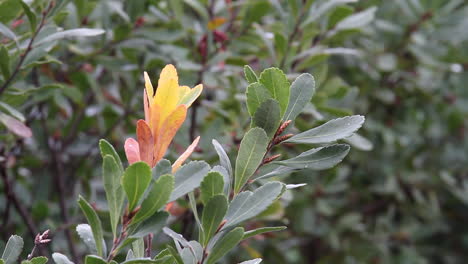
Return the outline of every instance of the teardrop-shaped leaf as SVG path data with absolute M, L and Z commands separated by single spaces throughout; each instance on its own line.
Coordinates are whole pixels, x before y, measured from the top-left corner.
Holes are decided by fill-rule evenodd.
M 223 194 L 224 188 L 224 180 L 222 175 L 218 172 L 211 172 L 206 175 L 201 183 L 200 187 L 201 193 L 201 199 L 203 203 L 204 204 L 205 204 L 214 196 L 219 194 Z
M 266 152 L 269 140 L 264 130 L 260 128 L 253 128 L 248 131 L 245 135 L 241 142 L 239 152 L 236 160 L 235 173 L 235 181 L 234 190 L 237 194 L 252 175 L 253 175 L 261 163 Z
M 119 155 L 118 154 L 115 149 L 107 140 L 103 139 L 102 138 L 99 142 L 99 146 L 101 154 L 101 155 L 103 158 L 107 155 L 111 155 L 114 159 L 121 170 L 123 172 L 124 170 L 122 162 Z
M 334 145 L 312 149 L 306 152 L 302 153 L 298 156 L 287 160 L 273 162 L 276 164 L 298 169 L 305 169 L 322 170 L 331 168 L 342 161 L 343 159 L 348 153 L 350 149 L 349 145 L 343 144 L 336 144 Z
M 232 227 L 259 214 L 264 211 L 267 207 L 273 203 L 283 191 L 284 185 L 279 182 L 270 182 L 257 189 L 253 192 L 247 191 L 239 193 L 231 202 L 228 211 L 226 215 L 226 222 L 221 230 L 225 230 L 230 227 Z
M 241 227 L 237 227 L 229 232 L 218 241 L 209 254 L 206 263 L 209 264 L 215 263 L 232 249 L 241 241 L 244 233 L 244 229 Z
M 289 100 L 288 107 L 283 118 L 284 121 L 290 120 L 294 121 L 296 117 L 300 114 L 306 105 L 306 104 L 310 102 L 312 98 L 315 91 L 315 81 L 312 75 L 308 74 L 309 73 L 304 73 L 295 79 L 291 86 L 290 96 Z
M 125 171 L 124 175 L 122 178 L 122 184 L 126 194 L 129 203 L 128 208 L 129 206 L 129 211 L 133 210 L 139 201 L 149 184 L 152 177 L 151 173 L 151 169 L 146 163 L 142 162 L 136 162 L 128 167 Z
M 104 257 L 103 244 L 103 235 L 101 222 L 96 212 L 95 211 L 87 201 L 80 195 L 78 201 L 78 203 L 88 222 L 91 228 L 96 245 L 97 254 L 100 256 Z
M 374 19 L 375 13 L 378 9 L 374 6 L 369 8 L 365 10 L 354 14 L 347 17 L 341 21 L 336 24 L 335 29 L 336 31 L 341 30 L 358 28 L 362 28 L 368 24 Z
M 91 226 L 87 224 L 80 224 L 76 226 L 76 231 L 86 246 L 91 252 L 93 254 L 97 254 L 97 249 L 93 234 L 91 228 Z
M 52 257 L 55 263 L 58 264 L 74 264 L 73 262 L 68 259 L 68 257 L 60 253 L 55 252 L 55 253 L 52 254 Z
M 281 119 L 279 102 L 274 99 L 268 99 L 262 103 L 256 111 L 252 120 L 255 127 L 256 126 L 262 128 L 270 139 L 274 136 L 279 126 Z
M 256 82 L 255 83 L 251 83 L 247 88 L 246 92 L 247 102 L 246 100 L 248 111 L 250 116 L 254 116 L 255 113 L 258 107 L 265 101 L 272 98 L 272 96 L 268 90 L 263 84 Z
M 247 239 L 256 235 L 257 235 L 269 232 L 274 232 L 281 231 L 287 228 L 285 227 L 287 226 L 280 226 L 276 227 L 265 227 L 259 228 L 252 230 L 247 231 L 244 233 L 243 240 Z
M 35 48 L 41 44 L 65 38 L 74 37 L 90 37 L 100 35 L 104 33 L 105 33 L 105 31 L 101 29 L 85 28 L 76 28 L 78 29 L 73 29 L 61 31 L 51 34 L 35 43 L 34 44 Z
M 203 231 L 204 231 L 202 243 L 205 247 L 211 238 L 215 233 L 224 217 L 227 211 L 228 206 L 228 202 L 226 197 L 222 194 L 220 195 L 216 195 L 211 198 L 203 209 L 202 220 Z
M 121 180 L 123 172 L 122 171 L 113 157 L 113 156 L 105 154 L 103 162 L 103 177 L 104 187 L 108 204 L 112 232 L 115 239 L 117 235 L 117 226 L 119 222 L 123 206 L 124 200 L 124 192 L 121 184 Z
M 152 216 L 156 212 L 164 206 L 167 202 L 172 192 L 174 185 L 174 176 L 167 174 L 162 176 L 154 183 L 152 188 L 145 199 L 142 203 L 140 209 L 134 217 L 132 221 L 132 225 L 138 223 Z
M 169 200 L 169 202 L 173 201 L 192 191 L 199 186 L 203 179 L 210 170 L 210 166 L 206 162 L 202 161 L 193 161 L 181 167 L 175 174 L 175 180 L 174 189 Z
M 365 120 L 364 116 L 357 115 L 335 119 L 331 120 L 322 125 L 306 131 L 296 135 L 285 141 L 287 143 L 314 144 L 326 143 L 331 142 L 351 136 L 355 132 L 361 127 Z
M 244 68 L 244 74 L 247 81 L 250 84 L 258 81 L 258 77 L 257 76 L 253 70 L 249 65 L 245 65 Z
M 214 140 L 213 138 L 212 143 L 219 157 L 221 166 L 222 166 L 226 169 L 229 174 L 229 175 L 231 178 L 233 174 L 232 170 L 232 166 L 229 157 L 224 149 L 219 142 L 215 139 Z
M 24 245 L 24 241 L 21 237 L 16 235 L 12 235 L 8 240 L 8 241 L 3 252 L 1 259 L 3 259 L 5 263 L 6 264 L 15 264 L 18 259 L 19 255 L 20 255 Z
M 106 261 L 100 257 L 99 256 L 91 255 L 87 255 L 85 258 L 85 264 L 107 264 L 107 261 Z
M 290 89 L 290 84 L 286 76 L 280 69 L 276 68 L 268 68 L 263 71 L 260 76 L 259 82 L 265 86 L 270 93 L 273 99 L 276 99 L 279 103 L 281 111 L 281 116 L 283 116 L 288 106 L 289 101 Z

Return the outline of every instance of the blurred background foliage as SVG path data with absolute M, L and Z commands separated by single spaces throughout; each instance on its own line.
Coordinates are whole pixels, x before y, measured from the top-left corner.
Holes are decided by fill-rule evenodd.
M 305 114 L 296 120 L 292 132 L 308 129 L 329 119 L 354 113 L 365 115 L 367 120 L 361 134 L 345 140 L 355 148 L 342 164 L 328 171 L 298 173 L 279 176 L 289 183 L 307 183 L 307 186 L 286 195 L 265 213 L 261 222 L 251 223 L 252 227 L 264 225 L 265 221 L 287 224 L 287 231 L 249 240 L 230 256 L 228 263 L 261 256 L 268 263 L 464 263 L 468 256 L 468 231 L 464 224 L 468 221 L 468 142 L 465 137 L 468 113 L 468 29 L 468 4 L 462 0 L 394 0 L 390 1 L 324 0 L 237 0 L 141 0 L 135 1 L 101 0 L 86 1 L 0 0 L 0 120 L 1 190 L 0 201 L 2 242 L 14 233 L 25 236 L 29 249 L 37 232 L 50 228 L 54 236 L 52 245 L 40 249 L 46 255 L 53 251 L 66 253 L 79 264 L 84 250 L 73 229 L 84 219 L 76 205 L 78 193 L 103 201 L 100 161 L 97 144 L 100 138 L 109 139 L 123 157 L 123 139 L 134 134 L 135 121 L 142 117 L 143 70 L 147 71 L 154 81 L 165 64 L 171 63 L 178 67 L 181 83 L 191 86 L 200 82 L 206 86 L 201 99 L 194 105 L 167 156 L 172 160 L 198 135 L 202 136 L 201 143 L 193 158 L 219 162 L 210 141 L 215 138 L 235 154 L 242 135 L 249 123 L 244 94 L 247 83 L 243 76 L 243 65 L 247 64 L 257 71 L 273 66 L 280 67 L 292 80 L 302 72 L 312 72 L 318 84 L 315 95 Z M 194 227 L 192 216 L 181 203 L 177 227 L 188 235 Z M 287 157 L 289 153 L 299 153 L 304 149 L 288 147 L 276 150 Z M 95 207 L 102 212 L 106 211 L 105 204 L 95 203 Z M 159 235 L 156 240 L 165 241 L 164 235 Z

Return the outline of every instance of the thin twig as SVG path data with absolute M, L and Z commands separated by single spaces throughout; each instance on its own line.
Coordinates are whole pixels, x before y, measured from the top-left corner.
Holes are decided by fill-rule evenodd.
M 50 2 L 47 8 L 42 13 L 42 18 L 37 28 L 34 32 L 30 40 L 26 49 L 22 55 L 21 53 L 20 59 L 13 72 L 11 75 L 0 88 L 0 95 L 2 94 L 14 79 L 19 72 L 24 61 L 28 54 L 32 49 L 32 46 L 36 37 L 44 25 L 46 20 L 47 15 L 51 10 L 54 6 L 55 1 L 50 1 Z

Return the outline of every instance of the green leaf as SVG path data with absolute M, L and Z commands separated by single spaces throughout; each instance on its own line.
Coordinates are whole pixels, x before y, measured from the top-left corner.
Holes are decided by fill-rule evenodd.
M 101 222 L 96 212 L 95 211 L 87 201 L 80 195 L 78 201 L 78 203 L 86 218 L 91 228 L 96 245 L 97 254 L 100 256 L 104 257 L 105 252 L 103 252 L 103 235 Z
M 4 260 L 5 264 L 12 264 L 16 263 L 23 249 L 24 243 L 23 239 L 19 236 L 15 235 L 12 235 L 8 240 L 8 242 L 7 242 L 1 258 L 2 259 Z
M 258 78 L 256 74 L 253 70 L 249 65 L 245 65 L 244 68 L 244 74 L 247 81 L 250 84 L 257 82 L 258 82 Z
M 31 30 L 31 32 L 34 32 L 36 29 L 37 24 L 37 20 L 36 15 L 32 12 L 30 8 L 25 2 L 21 0 L 20 2 L 25 13 L 28 18 L 30 24 Z
M 227 171 L 230 177 L 232 177 L 233 176 L 232 167 L 230 160 L 226 152 L 219 142 L 215 139 L 214 140 L 213 138 L 212 143 L 219 157 L 220 162 L 221 166 L 225 168 Z
M 242 239 L 244 233 L 244 229 L 242 227 L 238 227 L 232 230 L 220 239 L 215 245 L 209 254 L 206 263 L 209 264 L 216 263 L 216 261 L 220 259 L 238 244 Z
M 151 233 L 155 234 L 159 232 L 160 232 L 165 225 L 169 216 L 168 212 L 162 211 L 154 214 L 149 218 L 144 221 L 138 225 L 130 228 L 129 234 L 130 234 L 129 238 L 140 238 L 145 236 Z
M 337 23 L 335 27 L 335 31 L 345 30 L 352 29 L 357 29 L 361 28 L 365 26 L 374 20 L 375 14 L 376 10 L 377 12 L 377 7 L 374 6 L 362 11 L 349 16 Z
M 172 173 L 172 167 L 171 162 L 165 159 L 161 159 L 152 170 L 152 174 L 153 180 L 156 180 L 163 175 Z
M 154 183 L 152 188 L 145 199 L 142 203 L 140 209 L 132 220 L 132 224 L 138 223 L 152 216 L 156 212 L 162 208 L 167 202 L 171 194 L 174 187 L 174 176 L 167 174 L 162 176 Z
M 322 170 L 331 168 L 342 161 L 343 159 L 348 153 L 350 149 L 349 145 L 343 144 L 337 144 L 333 145 L 319 148 L 315 148 L 308 151 L 302 153 L 298 156 L 287 160 L 273 162 L 276 164 L 298 169 L 303 169 Z
M 208 201 L 214 196 L 219 194 L 223 194 L 224 186 L 224 180 L 222 175 L 218 172 L 210 172 L 204 178 L 200 185 L 201 195 L 201 199 L 203 203 L 203 204 L 207 204 Z
M 222 229 L 225 230 L 230 227 L 234 226 L 259 214 L 275 201 L 282 192 L 284 187 L 280 182 L 270 182 L 257 189 L 253 192 L 247 191 L 239 193 L 231 202 L 228 211 L 226 215 L 226 223 Z
M 30 260 L 31 263 L 34 264 L 46 264 L 48 260 L 48 258 L 43 256 L 37 256 L 39 257 L 35 257 Z
M 315 91 L 315 81 L 312 75 L 308 74 L 309 73 L 304 73 L 295 79 L 291 86 L 291 92 L 289 100 L 288 107 L 283 118 L 284 121 L 290 120 L 294 121 L 297 116 L 301 113 L 304 108 L 311 100 Z
M 98 256 L 92 255 L 87 255 L 85 258 L 85 264 L 107 264 L 107 261 Z
M 283 116 L 288 106 L 289 100 L 290 88 L 290 84 L 285 75 L 280 69 L 276 68 L 268 68 L 262 72 L 259 79 L 260 83 L 264 85 L 270 93 L 273 99 L 276 99 L 279 103 L 281 111 L 281 116 Z
M 211 198 L 203 209 L 202 220 L 203 231 L 204 231 L 202 243 L 205 247 L 211 238 L 217 230 L 227 211 L 228 206 L 228 202 L 226 197 L 222 194 L 220 195 L 216 195 Z
M 357 2 L 359 0 L 329 0 L 327 1 L 318 1 L 313 4 L 309 10 L 309 12 L 306 18 L 302 24 L 303 25 L 305 25 L 315 21 L 322 16 L 330 11 L 337 6 L 342 4 L 349 3 Z
M 169 200 L 169 202 L 173 201 L 192 191 L 199 186 L 203 179 L 210 170 L 210 166 L 206 162 L 202 161 L 193 161 L 181 167 L 175 174 L 175 180 L 174 189 Z
M 101 29 L 85 28 L 77 28 L 79 29 L 74 29 L 66 30 L 54 33 L 34 43 L 35 48 L 36 47 L 44 43 L 45 43 L 65 38 L 74 37 L 91 37 L 100 35 L 105 33 L 105 30 Z
M 132 249 L 134 257 L 132 258 L 143 258 L 144 256 L 144 242 L 143 238 L 139 238 L 132 242 Z
M 246 100 L 248 111 L 250 116 L 254 116 L 255 113 L 258 107 L 265 101 L 272 98 L 271 94 L 269 92 L 266 87 L 261 84 L 257 82 L 253 83 L 251 83 L 247 88 L 246 94 L 247 98 L 247 102 Z
M 344 5 L 343 6 L 339 6 L 331 13 L 329 18 L 328 21 L 328 28 L 330 29 L 334 27 L 337 23 L 353 13 L 354 9 L 351 7 Z
M 92 231 L 91 226 L 87 224 L 80 224 L 76 226 L 76 231 L 86 246 L 91 252 L 93 254 L 97 254 L 97 249 L 95 240 Z
M 11 106 L 3 102 L 0 102 L 0 111 L 2 111 L 9 114 L 10 115 L 15 118 L 22 122 L 26 122 L 24 121 L 26 120 L 23 114 Z
M 364 151 L 370 151 L 373 149 L 373 145 L 371 141 L 370 141 L 366 138 L 356 133 L 348 137 L 343 140 L 354 148 Z
M 286 226 L 279 226 L 277 227 L 265 227 L 259 228 L 245 232 L 243 237 L 242 239 L 244 240 L 257 235 L 269 232 L 283 231 L 282 230 L 286 229 Z
M 103 159 L 103 179 L 107 202 L 108 203 L 111 226 L 112 231 L 114 239 L 117 237 L 117 228 L 121 216 L 124 200 L 124 192 L 121 185 L 122 171 L 113 157 L 113 156 L 106 154 Z
M 68 259 L 68 257 L 60 253 L 55 252 L 55 253 L 52 254 L 52 257 L 55 263 L 58 264 L 74 264 L 73 262 Z
M 234 190 L 237 194 L 252 175 L 253 175 L 261 163 L 266 152 L 269 140 L 264 130 L 260 128 L 253 128 L 248 131 L 245 135 L 241 142 L 239 152 L 236 160 L 235 173 L 235 181 Z
M 99 146 L 102 158 L 103 158 L 107 155 L 111 155 L 114 159 L 121 170 L 123 172 L 124 170 L 122 162 L 119 155 L 118 154 L 115 149 L 108 141 L 104 139 L 100 139 L 99 144 Z
M 262 103 L 256 111 L 252 120 L 254 125 L 263 129 L 266 133 L 269 139 L 273 137 L 277 130 L 279 126 L 281 120 L 279 102 L 274 99 L 268 99 Z
M 149 258 L 135 258 L 133 259 L 127 260 L 121 263 L 122 264 L 154 264 L 158 263 L 156 261 Z
M 18 0 L 3 0 L 1 1 L 0 2 L 0 22 L 3 23 L 7 23 L 14 19 L 14 18 L 18 16 L 21 10 L 21 6 Z
M 6 49 L 5 45 L 2 45 L 0 48 L 0 59 L 1 57 L 0 64 L 0 69 L 3 75 L 5 80 L 9 78 L 11 74 L 10 71 L 10 62 L 8 50 Z
M 151 173 L 151 169 L 146 163 L 142 162 L 136 162 L 128 167 L 125 171 L 124 175 L 122 178 L 122 184 L 128 199 L 129 203 L 129 211 L 132 211 L 135 207 L 148 186 L 150 182 L 152 177 Z
M 357 115 L 335 119 L 331 120 L 324 124 L 296 135 L 285 141 L 285 143 L 313 144 L 318 144 L 332 142 L 351 136 L 355 132 L 362 126 L 365 120 L 364 116 Z

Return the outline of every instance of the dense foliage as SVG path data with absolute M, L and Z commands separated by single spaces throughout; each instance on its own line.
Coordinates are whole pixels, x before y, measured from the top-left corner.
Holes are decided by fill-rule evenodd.
M 101 156 L 102 144 L 112 144 L 118 153 L 107 159 L 107 169 L 128 170 L 123 146 L 126 138 L 135 136 L 136 121 L 143 118 L 143 71 L 147 71 L 154 84 L 164 66 L 172 63 L 178 69 L 179 83 L 193 87 L 200 82 L 205 89 L 189 110 L 164 159 L 174 162 L 192 141 L 201 136 L 197 147 L 189 159 L 203 160 L 212 167 L 230 160 L 235 168 L 243 156 L 243 142 L 251 138 L 266 138 L 271 142 L 280 124 L 298 115 L 285 132 L 297 134 L 273 149 L 273 154 L 281 154 L 281 161 L 294 161 L 300 153 L 339 139 L 337 146 L 352 145 L 345 160 L 332 169 L 302 168 L 302 171 L 286 170 L 278 175 L 273 165 L 263 167 L 255 175 L 269 175 L 274 177 L 249 184 L 252 191 L 280 181 L 295 189 L 286 191 L 268 209 L 242 225 L 245 230 L 286 225 L 287 229 L 272 233 L 258 234 L 245 240 L 224 257 L 225 264 L 262 257 L 264 263 L 463 263 L 468 258 L 468 242 L 464 223 L 468 220 L 468 143 L 465 129 L 468 120 L 468 5 L 462 0 L 278 0 L 230 1 L 230 0 L 142 0 L 142 1 L 94 0 L 90 1 L 0 0 L 0 250 L 12 234 L 23 236 L 25 249 L 19 258 L 25 259 L 39 238 L 36 235 L 49 228 L 52 238 L 35 248 L 35 254 L 50 257 L 53 252 L 60 252 L 76 263 L 84 262 L 84 256 L 92 253 L 79 238 L 90 233 L 89 226 L 79 225 L 94 217 L 93 213 L 84 215 L 76 201 L 84 211 L 95 212 L 103 228 L 100 232 L 106 243 L 95 243 L 96 253 L 109 252 L 119 229 L 115 226 L 105 182 L 106 155 Z M 188 197 L 182 195 L 170 209 L 169 228 L 153 238 L 154 256 L 181 234 L 188 240 L 198 240 L 204 247 L 208 241 L 199 235 L 199 223 L 210 203 L 219 208 L 232 201 L 229 191 L 212 197 L 203 191 L 203 185 Z M 315 87 L 313 97 L 299 96 L 306 107 L 301 111 L 288 110 L 286 98 L 293 97 L 293 84 Z M 288 87 L 288 94 L 269 96 L 265 101 L 255 102 L 251 91 L 263 91 L 259 86 Z M 313 129 L 324 124 L 344 134 L 322 140 L 310 136 L 324 131 Z M 367 118 L 358 135 L 354 133 L 358 127 L 347 132 L 338 124 L 356 121 L 360 114 Z M 237 195 L 248 179 L 237 175 L 231 187 Z M 21 238 L 12 236 L 9 254 L 21 254 L 10 250 Z M 160 181 L 170 186 L 171 176 L 158 176 Z M 127 250 L 119 252 L 115 259 L 125 261 Z M 63 255 L 55 255 L 55 262 L 68 263 Z M 211 174 L 208 180 L 219 183 L 219 174 Z M 202 161 L 194 161 L 199 170 L 206 172 Z M 217 156 L 224 148 L 229 159 Z M 122 159 L 122 168 L 114 168 L 117 159 Z M 44 263 L 44 259 L 31 259 L 34 264 Z M 140 254 L 137 242 L 132 254 Z M 266 118 L 271 114 L 280 118 L 274 120 Z M 313 131 L 301 137 L 300 131 Z M 197 208 L 200 219 L 193 218 Z

